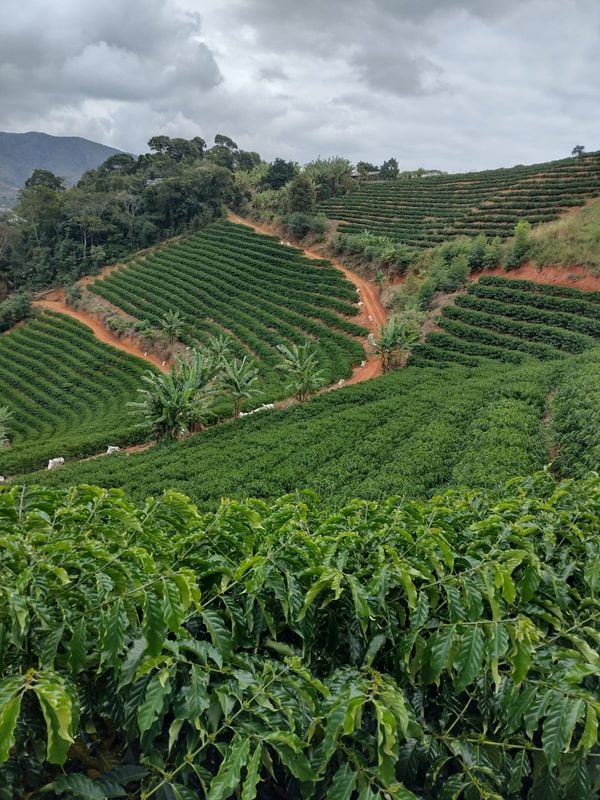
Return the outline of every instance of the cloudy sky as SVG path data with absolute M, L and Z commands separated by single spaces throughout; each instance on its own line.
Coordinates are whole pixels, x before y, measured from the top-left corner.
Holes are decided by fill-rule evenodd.
M 143 152 L 149 136 L 159 133 L 188 137 L 199 135 L 210 141 L 217 131 L 231 136 L 245 149 L 258 150 L 267 160 L 278 156 L 303 162 L 319 156 L 340 155 L 377 162 L 394 155 L 404 170 L 421 166 L 456 171 L 536 162 L 567 156 L 575 143 L 600 150 L 600 2 L 594 0 L 158 0 L 0 0 L 0 131 L 39 130 L 59 135 L 79 135 L 134 152 Z

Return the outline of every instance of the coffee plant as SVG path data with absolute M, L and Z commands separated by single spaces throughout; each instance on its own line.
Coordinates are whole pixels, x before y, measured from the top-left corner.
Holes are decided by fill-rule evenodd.
M 342 221 L 337 230 L 343 235 L 361 235 L 365 232 L 401 242 L 410 247 L 431 247 L 458 236 L 474 237 L 482 234 L 491 240 L 495 237 L 507 238 L 513 235 L 515 224 L 522 219 L 534 224 L 554 220 L 568 208 L 583 205 L 586 200 L 600 194 L 600 153 L 595 152 L 580 160 L 569 159 L 542 164 L 461 174 L 403 178 L 396 180 L 363 180 L 356 191 L 323 201 L 319 207 L 329 218 Z
M 265 397 L 270 401 L 286 396 L 285 381 L 276 367 L 280 360 L 278 345 L 301 346 L 308 336 L 312 341 L 327 384 L 348 376 L 353 365 L 364 358 L 364 349 L 355 336 L 366 336 L 366 330 L 348 318 L 358 313 L 356 289 L 329 262 L 305 259 L 296 248 L 283 246 L 275 239 L 259 234 L 244 226 L 227 222 L 210 225 L 201 232 L 163 248 L 156 253 L 133 261 L 125 268 L 114 272 L 90 285 L 91 290 L 130 314 L 158 326 L 165 313 L 178 312 L 185 323 L 178 337 L 188 346 L 204 345 L 211 336 L 225 334 L 231 337 L 236 357 L 252 356 L 258 360 Z
M 324 511 L 310 494 L 283 497 L 273 503 L 224 501 L 214 513 L 201 514 L 187 498 L 172 491 L 136 507 L 121 492 L 88 486 L 59 490 L 15 486 L 0 492 L 0 762 L 0 799 L 21 798 L 229 798 L 393 798 L 400 800 L 533 798 L 593 800 L 600 786 L 598 734 L 600 660 L 599 656 L 600 478 L 557 484 L 546 472 L 509 484 L 497 500 L 478 492 L 451 492 L 426 501 L 353 502 L 334 513 Z

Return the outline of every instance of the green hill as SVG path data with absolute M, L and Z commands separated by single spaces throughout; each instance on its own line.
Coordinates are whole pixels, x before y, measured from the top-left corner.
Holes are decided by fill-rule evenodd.
M 454 297 L 403 369 L 283 408 L 245 417 L 140 452 L 74 462 L 56 470 L 31 472 L 50 456 L 81 456 L 136 436 L 126 408 L 147 365 L 98 343 L 87 329 L 60 315 L 45 313 L 0 337 L 0 402 L 13 410 L 12 448 L 0 451 L 0 471 L 11 476 L 0 497 L 0 800 L 19 797 L 225 799 L 352 800 L 595 800 L 600 782 L 598 722 L 600 715 L 600 478 L 600 409 L 600 293 L 488 275 L 469 285 L 470 262 L 455 240 L 444 255 L 459 262 L 460 282 L 429 287 Z M 347 374 L 363 352 L 355 322 L 357 292 L 328 261 L 305 259 L 299 251 L 241 225 L 220 222 L 143 255 L 87 287 L 152 330 L 168 310 L 181 313 L 187 347 L 226 333 L 236 354 L 258 359 L 267 401 L 286 392 L 277 369 L 277 344 L 313 341 L 328 381 Z M 346 207 L 375 188 L 355 222 L 420 247 L 464 232 L 503 236 L 516 219 L 542 220 L 597 193 L 600 155 L 494 173 L 421 179 L 404 195 L 404 182 L 369 184 L 342 200 Z M 568 225 L 568 252 L 593 251 L 597 227 L 586 213 L 585 222 Z M 188 198 L 176 183 L 164 197 L 168 217 Z M 153 404 L 157 416 L 178 409 L 170 396 Z M 421 251 L 425 279 L 436 268 Z M 222 213 L 218 194 L 205 220 Z
M 353 337 L 366 335 L 366 331 L 347 318 L 357 314 L 356 289 L 329 262 L 304 258 L 299 250 L 281 245 L 278 240 L 255 232 L 245 226 L 225 222 L 211 224 L 199 233 L 163 248 L 154 254 L 133 260 L 128 265 L 91 284 L 88 288 L 125 312 L 159 327 L 162 314 L 171 310 L 180 312 L 186 323 L 181 339 L 188 347 L 205 343 L 208 337 L 221 334 L 230 337 L 236 355 L 254 357 L 260 365 L 264 402 L 287 396 L 284 378 L 276 367 L 282 359 L 276 345 L 302 344 L 308 338 L 313 340 L 326 383 L 349 376 L 353 365 L 364 358 L 364 349 Z
M 84 172 L 98 166 L 111 156 L 122 151 L 84 138 L 55 136 L 38 132 L 16 133 L 0 132 L 0 205 L 11 205 L 15 202 L 17 193 L 34 170 L 38 168 L 48 170 L 61 177 L 70 185 L 74 184 Z
M 319 207 L 330 218 L 342 221 L 338 229 L 342 233 L 360 233 L 365 230 L 400 241 L 412 247 L 430 247 L 457 236 L 475 236 L 482 233 L 489 237 L 512 235 L 515 223 L 523 219 L 535 224 L 554 220 L 567 209 L 584 204 L 586 200 L 600 195 L 600 153 L 595 152 L 582 157 L 541 164 L 480 172 L 395 180 L 366 180 L 349 193 L 322 202 Z
M 65 485 L 80 482 L 122 487 L 139 499 L 175 487 L 202 505 L 212 507 L 223 497 L 256 497 L 272 499 L 284 493 L 312 489 L 333 507 L 354 497 L 377 499 L 388 496 L 422 497 L 448 486 L 500 486 L 510 475 L 527 473 L 544 466 L 558 447 L 570 446 L 570 464 L 588 454 L 591 461 L 599 439 L 592 417 L 560 427 L 565 407 L 554 422 L 560 435 L 551 426 L 551 394 L 564 386 L 582 386 L 570 397 L 570 408 L 584 407 L 587 397 L 583 376 L 600 378 L 599 350 L 564 361 L 539 362 L 532 359 L 520 367 L 491 361 L 475 369 L 459 365 L 408 368 L 313 399 L 310 403 L 254 416 L 209 430 L 186 441 L 158 446 L 144 453 L 67 466 L 52 474 L 30 476 L 28 481 Z
M 512 363 L 522 363 L 526 357 L 550 361 L 600 345 L 600 292 L 587 292 L 568 287 L 535 283 L 530 281 L 483 275 L 478 282 L 469 285 L 466 292 L 455 299 L 455 303 L 444 308 L 438 323 L 443 332 L 433 332 L 428 335 L 426 343 L 416 347 L 410 362 L 424 364 L 455 362 L 476 367 L 489 358 Z
M 43 466 L 48 459 L 56 457 L 82 457 L 103 451 L 108 444 L 117 445 L 141 439 L 125 403 L 135 399 L 141 373 L 150 365 L 98 341 L 88 328 L 68 317 L 45 311 L 37 318 L 0 337 L 0 402 L 15 414 L 10 424 L 12 447 L 0 450 L 0 474 L 6 476 Z

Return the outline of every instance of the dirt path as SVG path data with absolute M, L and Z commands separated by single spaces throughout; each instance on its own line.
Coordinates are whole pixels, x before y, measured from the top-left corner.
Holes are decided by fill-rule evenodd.
M 306 257 L 321 260 L 326 259 L 342 272 L 346 278 L 360 290 L 361 312 L 356 321 L 374 334 L 378 334 L 379 327 L 387 321 L 387 312 L 380 301 L 377 289 L 366 279 L 349 269 L 337 259 L 321 254 L 310 248 L 305 249 L 300 245 L 297 246 Z M 343 385 L 349 385 L 371 379 L 382 375 L 381 358 L 373 356 L 369 356 L 364 367 L 359 366 L 355 367 L 351 377 L 345 381 Z M 275 234 L 266 226 L 250 221 L 228 210 L 228 219 L 234 223 L 246 225 L 256 231 L 271 236 Z
M 46 293 L 43 298 L 33 302 L 34 306 L 70 316 L 91 329 L 97 339 L 117 349 L 148 361 L 164 372 L 169 371 L 169 365 L 163 363 L 153 355 L 144 353 L 136 344 L 126 339 L 120 339 L 107 330 L 95 316 L 84 311 L 75 310 L 65 303 L 64 289 L 53 289 Z M 380 300 L 376 289 L 369 281 L 349 269 L 338 260 L 309 249 L 298 247 L 306 257 L 314 259 L 327 259 L 351 282 L 360 290 L 361 312 L 357 317 L 358 322 L 374 334 L 378 333 L 379 327 L 387 322 L 387 313 Z M 329 391 L 378 377 L 382 374 L 381 358 L 368 355 L 363 363 L 354 368 L 351 377 L 338 384 L 334 384 L 321 391 Z M 228 211 L 230 221 L 250 227 L 258 232 L 271 236 L 274 232 L 265 226 L 258 225 Z M 130 454 L 147 450 L 154 446 L 154 442 L 138 445 L 124 446 L 120 451 L 125 454 Z M 101 275 L 82 279 L 81 284 L 100 278 L 124 265 L 118 264 L 104 268 Z M 298 402 L 291 398 L 275 403 L 278 409 L 285 408 Z M 100 453 L 77 461 L 86 461 L 105 456 L 107 453 Z
M 97 339 L 119 350 L 151 363 L 163 372 L 167 372 L 169 368 L 168 364 L 164 364 L 154 355 L 144 353 L 139 346 L 129 340 L 119 338 L 106 329 L 96 317 L 83 311 L 74 310 L 64 302 L 64 295 L 62 290 L 55 290 L 44 299 L 34 301 L 33 306 L 64 314 L 78 321 L 91 329 Z

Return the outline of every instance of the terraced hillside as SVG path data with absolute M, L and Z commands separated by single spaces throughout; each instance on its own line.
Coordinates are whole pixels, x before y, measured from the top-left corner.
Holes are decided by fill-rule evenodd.
M 231 337 L 236 355 L 249 355 L 259 360 L 265 398 L 271 400 L 285 395 L 284 380 L 275 366 L 282 360 L 276 348 L 281 343 L 302 343 L 308 338 L 313 339 L 327 383 L 349 375 L 353 364 L 365 358 L 363 348 L 354 337 L 367 334 L 365 330 L 347 318 L 357 313 L 356 290 L 329 262 L 305 259 L 295 248 L 280 245 L 275 238 L 256 233 L 246 226 L 224 222 L 210 225 L 201 232 L 146 257 L 135 260 L 128 266 L 94 282 L 89 288 L 129 314 L 159 326 L 161 315 L 170 310 L 178 310 L 187 322 L 181 340 L 189 346 L 205 342 L 209 336 L 224 334 Z
M 7 476 L 42 466 L 49 458 L 90 455 L 101 451 L 109 444 L 117 445 L 139 439 L 140 435 L 126 406 L 127 401 L 134 400 L 141 374 L 150 365 L 99 342 L 88 328 L 63 315 L 45 312 L 37 318 L 0 337 L 0 404 L 8 406 L 13 412 L 10 427 L 12 443 L 10 448 L 0 450 L 0 474 Z
M 462 174 L 382 181 L 367 181 L 355 192 L 323 202 L 320 207 L 329 218 L 341 220 L 340 232 L 359 233 L 365 230 L 394 239 L 415 247 L 429 247 L 459 235 L 475 236 L 482 233 L 489 237 L 509 237 L 516 222 L 524 218 L 533 224 L 553 220 L 568 208 L 583 205 L 587 199 L 600 195 L 600 151 L 577 159 L 569 159 L 543 164 Z
M 394 494 L 419 498 L 447 485 L 497 485 L 513 474 L 523 474 L 543 466 L 549 458 L 542 423 L 553 370 L 543 362 L 524 368 L 492 363 L 476 371 L 457 365 L 446 370 L 410 368 L 315 398 L 310 403 L 247 418 L 229 425 L 212 428 L 186 441 L 155 447 L 145 453 L 69 466 L 48 475 L 35 476 L 31 479 L 63 485 L 82 482 L 126 488 L 138 498 L 159 494 L 167 487 L 177 488 L 203 505 L 213 506 L 222 497 L 274 497 L 303 488 L 313 489 L 334 505 L 356 496 L 372 499 Z M 489 428 L 487 447 L 482 448 L 480 426 Z
M 466 293 L 457 297 L 454 304 L 445 307 L 437 323 L 444 331 L 430 333 L 425 343 L 417 347 L 410 358 L 413 365 L 444 365 L 454 361 L 474 368 L 491 359 L 518 364 L 529 358 L 547 361 L 586 351 L 600 344 L 600 292 L 587 292 L 568 287 L 505 278 L 498 276 L 482 276 L 479 281 L 470 285 Z

